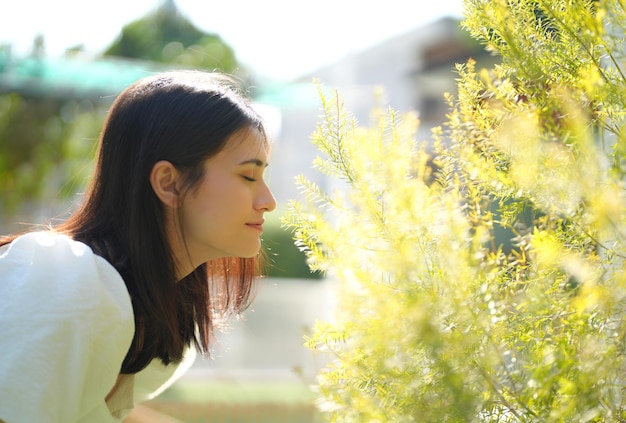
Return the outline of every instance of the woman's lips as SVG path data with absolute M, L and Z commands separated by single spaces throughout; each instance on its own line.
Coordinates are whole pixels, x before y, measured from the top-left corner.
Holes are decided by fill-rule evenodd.
M 263 223 L 265 222 L 252 222 L 245 224 L 248 226 L 259 231 L 259 232 L 263 232 Z

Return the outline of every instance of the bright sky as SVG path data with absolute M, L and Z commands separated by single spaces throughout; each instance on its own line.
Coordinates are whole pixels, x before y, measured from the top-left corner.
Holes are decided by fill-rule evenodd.
M 218 35 L 234 49 L 238 59 L 259 75 L 277 80 L 295 78 L 332 62 L 349 53 L 358 51 L 408 31 L 418 28 L 443 16 L 462 17 L 463 0 L 438 0 L 426 2 L 422 0 L 319 0 L 309 1 L 285 0 L 174 0 L 179 10 L 200 29 Z M 88 52 L 98 53 L 115 40 L 124 25 L 143 16 L 160 5 L 162 0 L 117 0 L 97 1 L 75 0 L 8 0 L 0 8 L 0 43 L 12 43 L 16 55 L 29 53 L 35 34 L 44 34 L 48 54 L 54 56 L 62 54 L 67 48 L 82 44 Z

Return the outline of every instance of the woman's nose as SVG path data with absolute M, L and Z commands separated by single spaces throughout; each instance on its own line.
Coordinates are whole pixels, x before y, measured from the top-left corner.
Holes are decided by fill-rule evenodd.
M 262 183 L 263 187 L 260 192 L 257 198 L 256 206 L 255 208 L 259 210 L 264 210 L 268 212 L 273 211 L 276 207 L 276 200 L 269 187 L 266 183 Z

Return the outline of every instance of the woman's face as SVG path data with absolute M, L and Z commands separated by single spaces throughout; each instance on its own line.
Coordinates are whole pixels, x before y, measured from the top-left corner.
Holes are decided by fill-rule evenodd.
M 227 142 L 222 151 L 204 162 L 204 176 L 189 192 L 183 200 L 182 208 L 182 230 L 189 257 L 178 255 L 179 264 L 188 262 L 190 257 L 194 267 L 212 259 L 223 257 L 253 257 L 259 252 L 261 244 L 260 239 L 263 230 L 264 214 L 275 209 L 276 202 L 264 179 L 264 172 L 268 162 L 268 153 L 265 141 L 256 129 L 246 128 L 234 134 Z

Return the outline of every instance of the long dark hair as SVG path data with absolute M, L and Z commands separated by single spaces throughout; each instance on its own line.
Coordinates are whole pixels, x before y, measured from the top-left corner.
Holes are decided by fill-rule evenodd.
M 135 315 L 135 332 L 132 344 L 122 364 L 121 373 L 136 373 L 157 357 L 165 364 L 182 360 L 185 348 L 194 344 L 202 353 L 209 353 L 217 318 L 240 312 L 248 307 L 255 278 L 259 271 L 259 258 L 222 258 L 203 264 L 181 281 L 177 281 L 174 258 L 166 236 L 164 207 L 152 189 L 149 179 L 154 164 L 161 160 L 170 161 L 184 176 L 184 188 L 187 193 L 203 176 L 203 162 L 219 152 L 232 134 L 246 127 L 256 128 L 267 139 L 262 120 L 241 93 L 234 80 L 222 74 L 194 71 L 177 71 L 159 74 L 142 79 L 130 86 L 117 97 L 109 111 L 101 133 L 95 172 L 80 207 L 54 229 L 86 244 L 115 267 L 123 278 L 130 294 Z M 15 236 L 0 238 L 0 245 L 10 242 Z

